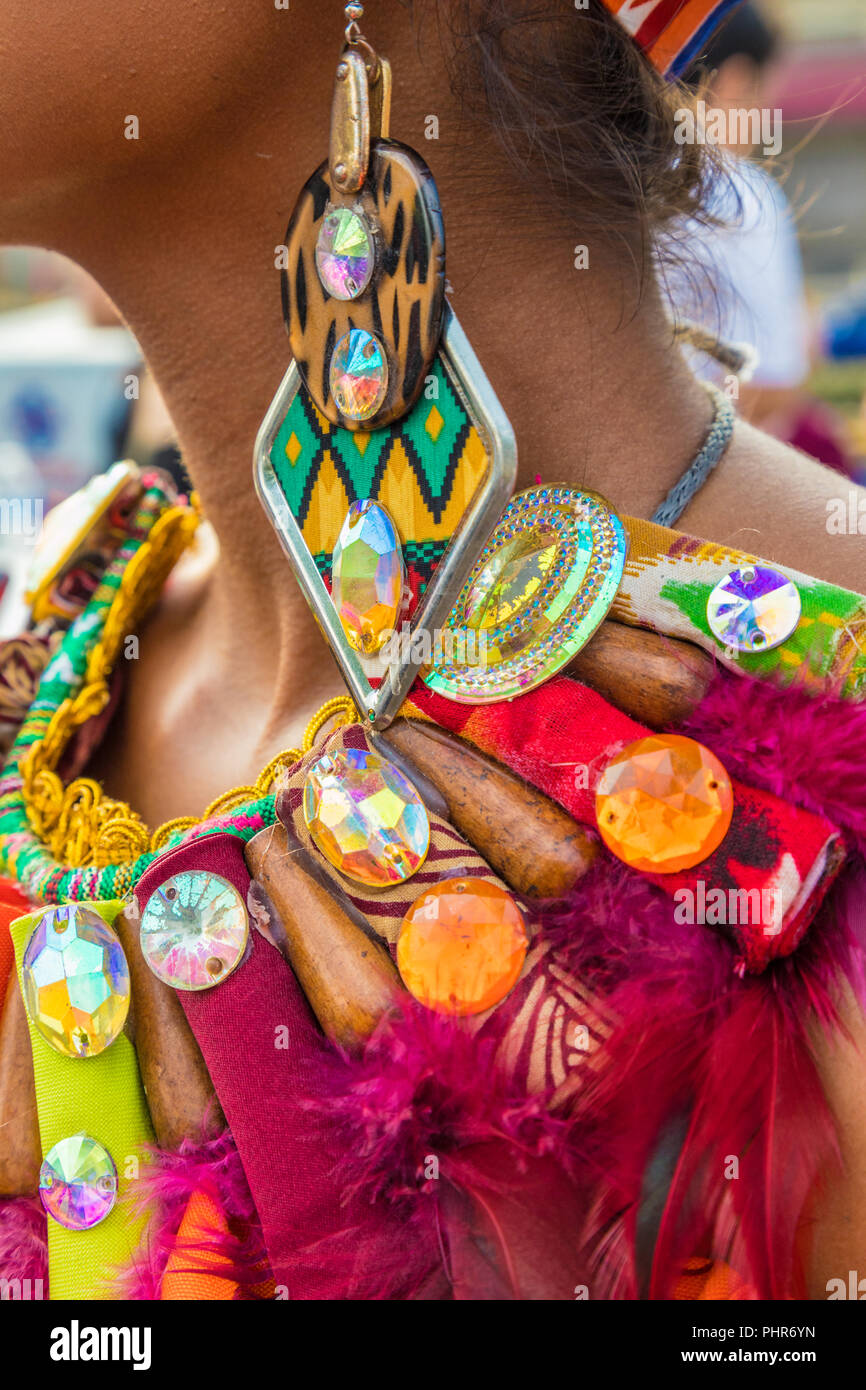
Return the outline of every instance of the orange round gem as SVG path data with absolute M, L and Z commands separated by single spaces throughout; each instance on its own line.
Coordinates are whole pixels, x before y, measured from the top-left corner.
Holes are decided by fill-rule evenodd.
M 403 921 L 397 944 L 397 963 L 402 979 L 410 993 L 428 1008 L 441 1013 L 462 1016 L 480 1013 L 494 1006 L 510 992 L 521 972 L 529 943 L 522 913 L 510 894 L 497 885 L 474 878 L 446 879 L 418 898 Z
M 678 735 L 654 735 L 627 745 L 604 769 L 596 793 L 596 816 L 603 841 L 616 856 L 636 869 L 657 873 L 674 873 L 700 864 L 720 845 L 730 826 L 733 807 L 732 781 L 715 755 L 697 741 Z

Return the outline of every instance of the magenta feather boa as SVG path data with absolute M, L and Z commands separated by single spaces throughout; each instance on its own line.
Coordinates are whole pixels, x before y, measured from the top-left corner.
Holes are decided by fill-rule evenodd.
M 686 725 L 679 730 L 705 743 L 719 756 L 730 772 L 747 783 L 767 789 L 780 797 L 824 816 L 844 830 L 862 854 L 866 849 L 866 703 L 817 696 L 799 685 L 782 689 L 721 671 Z

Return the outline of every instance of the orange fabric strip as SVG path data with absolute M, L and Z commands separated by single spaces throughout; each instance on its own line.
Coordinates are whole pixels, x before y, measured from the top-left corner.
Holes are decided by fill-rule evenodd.
M 170 1256 L 163 1277 L 161 1292 L 161 1301 L 231 1301 L 239 1288 L 235 1281 L 221 1276 L 218 1271 L 229 1263 L 217 1250 L 206 1248 L 208 1244 L 230 1234 L 226 1217 L 218 1203 L 206 1192 L 199 1190 L 192 1194 L 179 1228 L 175 1247 Z
M 755 1299 L 756 1295 L 753 1287 L 749 1285 L 725 1263 L 694 1257 L 688 1261 L 674 1290 L 674 1299 L 678 1301 L 746 1301 Z

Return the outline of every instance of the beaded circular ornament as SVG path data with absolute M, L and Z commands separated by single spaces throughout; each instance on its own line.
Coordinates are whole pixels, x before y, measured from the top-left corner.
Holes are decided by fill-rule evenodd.
M 585 645 L 607 613 L 620 586 L 627 550 L 626 533 L 618 517 L 598 494 L 561 487 L 538 487 L 517 495 L 508 506 L 461 593 L 439 645 L 443 652 L 422 677 L 430 689 L 460 703 L 489 703 L 516 696 L 541 684 L 562 668 Z

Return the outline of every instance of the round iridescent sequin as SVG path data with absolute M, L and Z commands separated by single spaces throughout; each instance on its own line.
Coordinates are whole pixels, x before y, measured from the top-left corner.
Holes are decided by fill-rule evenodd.
M 124 1027 L 130 1002 L 130 979 L 128 965 L 118 937 L 97 912 L 80 904 L 49 908 L 41 914 L 26 945 L 22 961 L 23 995 L 28 1014 L 40 1034 L 55 1050 L 67 1056 L 85 1058 L 98 1055 L 116 1039 Z
M 303 809 L 305 822 L 318 849 L 332 865 L 349 878 L 370 888 L 384 889 L 409 879 L 421 866 L 429 849 L 430 827 L 426 809 L 416 789 L 393 763 L 366 749 L 344 749 L 323 756 L 311 768 L 304 787 Z
M 117 1173 L 112 1157 L 100 1143 L 88 1135 L 81 1133 L 61 1140 L 50 1149 L 41 1165 L 39 1181 L 39 1194 L 44 1209 L 59 1224 L 70 1230 L 87 1230 L 103 1221 L 114 1207 L 117 1195 Z
M 330 390 L 340 414 L 348 420 L 362 422 L 371 419 L 379 409 L 386 396 L 388 387 L 388 366 L 383 347 L 373 335 L 361 329 L 352 329 L 337 344 L 332 355 L 330 367 Z
M 753 653 L 769 650 L 783 643 L 797 627 L 801 612 L 801 600 L 796 586 L 782 573 L 770 567 L 756 564 L 743 566 L 730 572 L 712 590 L 707 603 L 707 619 L 711 630 L 720 643 L 737 651 Z
M 149 967 L 158 978 L 178 990 L 191 991 L 205 990 L 222 982 L 239 964 L 245 952 L 249 932 L 247 911 L 241 895 L 228 880 L 211 872 L 196 870 L 177 874 L 170 878 L 151 894 L 142 913 L 140 932 L 142 953 Z
M 363 218 L 349 208 L 334 208 L 326 214 L 321 224 L 316 247 L 316 263 L 319 277 L 325 290 L 336 299 L 350 301 L 359 297 L 369 285 L 374 266 L 374 248 L 372 238 Z

